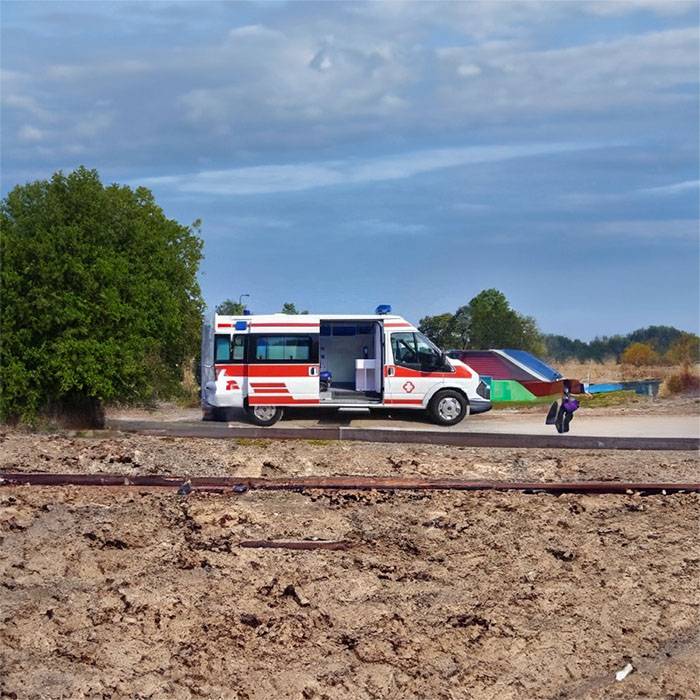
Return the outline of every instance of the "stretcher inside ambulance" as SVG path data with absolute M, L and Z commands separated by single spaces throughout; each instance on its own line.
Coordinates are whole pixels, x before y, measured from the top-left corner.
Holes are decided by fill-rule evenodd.
M 449 358 L 410 323 L 401 317 L 386 312 L 372 315 L 274 315 L 215 316 L 212 324 L 204 324 L 202 343 L 202 406 L 205 419 L 226 420 L 234 409 L 243 409 L 254 424 L 270 426 L 281 418 L 286 407 L 365 407 L 371 409 L 409 409 L 426 411 L 435 423 L 453 426 L 468 415 L 484 412 L 491 408 L 489 388 L 474 371 L 461 361 Z

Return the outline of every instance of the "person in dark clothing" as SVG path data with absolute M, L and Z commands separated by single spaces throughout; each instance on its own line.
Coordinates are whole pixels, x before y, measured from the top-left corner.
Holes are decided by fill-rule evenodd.
M 555 401 L 551 406 L 546 419 L 546 424 L 554 424 L 559 433 L 564 433 L 569 431 L 569 426 L 575 412 L 579 407 L 579 401 L 571 396 L 568 384 L 565 384 L 563 397 L 560 406 Z

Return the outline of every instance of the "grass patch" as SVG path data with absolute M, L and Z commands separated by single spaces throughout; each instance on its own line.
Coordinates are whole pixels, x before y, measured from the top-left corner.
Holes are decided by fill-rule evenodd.
M 641 397 L 632 390 L 622 390 L 624 391 L 606 392 L 597 394 L 576 396 L 579 401 L 582 408 L 595 408 L 616 406 L 639 402 Z
M 235 439 L 235 441 L 238 446 L 251 447 L 265 447 L 269 446 L 272 441 L 270 439 L 252 438 L 248 438 L 240 437 Z

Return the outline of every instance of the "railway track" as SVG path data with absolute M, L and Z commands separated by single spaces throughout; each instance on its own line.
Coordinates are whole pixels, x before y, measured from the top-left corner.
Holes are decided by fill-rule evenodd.
M 307 440 L 356 441 L 387 443 L 412 443 L 474 447 L 584 449 L 700 451 L 700 439 L 689 437 L 662 438 L 658 437 L 600 437 L 565 434 L 540 435 L 473 432 L 421 429 L 354 428 L 341 426 L 298 428 L 273 427 L 267 428 L 230 426 L 225 423 L 173 423 L 150 421 L 112 420 L 107 424 L 109 428 L 121 431 L 157 436 L 230 439 L 234 438 L 284 440 L 296 439 Z
M 653 494 L 700 493 L 700 482 L 683 482 L 574 481 L 564 482 L 511 481 L 470 480 L 438 478 L 408 477 L 349 476 L 272 478 L 216 476 L 206 477 L 190 477 L 163 475 L 129 476 L 114 474 L 69 474 L 0 472 L 0 487 L 34 486 L 49 487 L 70 486 L 153 489 L 175 489 L 184 495 L 198 491 L 235 495 L 252 490 L 277 491 L 330 490 L 391 491 L 406 490 L 451 491 L 494 491 L 559 494 L 575 493 L 582 494 L 621 494 L 632 493 Z

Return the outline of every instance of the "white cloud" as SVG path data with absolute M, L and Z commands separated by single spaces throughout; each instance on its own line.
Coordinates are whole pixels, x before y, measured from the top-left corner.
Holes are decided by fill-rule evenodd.
M 697 28 L 684 28 L 629 36 L 584 45 L 544 50 L 528 50 L 519 45 L 488 47 L 482 45 L 443 48 L 437 52 L 441 72 L 437 89 L 442 112 L 484 115 L 563 111 L 594 112 L 624 106 L 666 104 L 688 102 L 695 99 L 685 91 L 674 92 L 678 86 L 693 84 L 697 81 L 699 38 Z M 465 67 L 478 66 L 479 72 L 467 67 L 469 80 L 465 80 Z
M 186 193 L 206 193 L 212 195 L 246 195 L 298 191 L 337 185 L 352 185 L 383 181 L 403 179 L 441 169 L 527 157 L 563 153 L 600 147 L 595 144 L 551 143 L 545 144 L 510 145 L 423 150 L 392 156 L 370 159 L 351 159 L 289 165 L 270 165 L 201 172 L 184 175 L 147 178 L 137 183 L 150 187 L 169 188 Z
M 695 190 L 700 188 L 700 180 L 689 180 L 667 185 L 639 190 L 638 192 L 659 195 L 672 195 L 683 192 Z
M 585 226 L 586 232 L 591 234 L 613 238 L 629 238 L 662 240 L 671 239 L 697 239 L 700 232 L 699 228 L 700 224 L 697 219 L 669 219 L 667 220 L 627 220 L 598 222 Z
M 378 219 L 365 219 L 363 220 L 355 220 L 346 222 L 343 227 L 354 236 L 360 235 L 373 237 L 376 236 L 410 236 L 421 235 L 429 232 L 429 228 L 423 224 L 389 221 Z
M 236 39 L 243 39 L 247 38 L 260 39 L 275 39 L 282 38 L 283 34 L 279 31 L 273 30 L 259 24 L 247 25 L 234 28 L 229 31 L 229 37 Z
M 619 16 L 642 10 L 649 11 L 662 16 L 684 15 L 697 8 L 697 3 L 693 0 L 595 0 L 583 3 L 583 7 L 588 13 L 601 16 Z
M 34 143 L 42 141 L 45 137 L 45 132 L 30 125 L 25 125 L 18 131 L 18 137 L 22 142 Z

